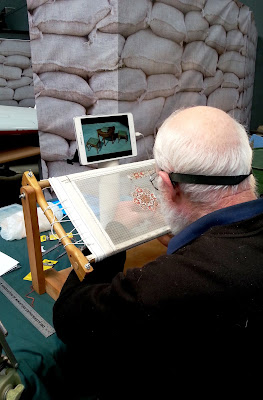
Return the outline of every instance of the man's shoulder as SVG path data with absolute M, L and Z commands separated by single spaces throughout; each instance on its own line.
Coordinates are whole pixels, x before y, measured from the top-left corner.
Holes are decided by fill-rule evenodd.
M 170 254 L 174 253 L 179 249 L 191 243 L 196 239 L 201 238 L 207 234 L 216 233 L 222 234 L 223 233 L 235 235 L 236 233 L 240 234 L 242 229 L 246 230 L 247 235 L 251 233 L 261 225 L 263 220 L 263 199 L 254 200 L 221 209 L 208 214 L 197 220 L 188 226 L 171 240 L 169 243 L 167 253 Z

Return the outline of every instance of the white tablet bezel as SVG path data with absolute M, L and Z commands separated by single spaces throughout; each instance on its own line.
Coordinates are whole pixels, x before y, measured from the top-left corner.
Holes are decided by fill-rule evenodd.
M 96 163 L 106 162 L 134 157 L 137 155 L 136 135 L 135 133 L 133 115 L 130 113 L 115 113 L 117 114 L 104 115 L 106 114 L 100 115 L 84 115 L 73 118 L 74 122 L 76 139 L 77 143 L 80 164 L 83 165 L 98 164 Z M 113 119 L 120 116 L 127 116 L 128 122 L 128 127 L 130 136 L 131 148 L 131 154 L 127 155 L 122 155 L 115 157 L 111 157 L 107 158 L 103 156 L 92 156 L 93 161 L 89 161 L 88 157 L 87 157 L 81 120 L 86 119 L 97 119 L 101 118 L 106 119 L 104 118 L 109 118 L 109 123 L 115 122 L 111 120 Z

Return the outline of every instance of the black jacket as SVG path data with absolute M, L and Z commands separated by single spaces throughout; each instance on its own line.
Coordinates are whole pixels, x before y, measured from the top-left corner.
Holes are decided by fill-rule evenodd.
M 99 364 L 99 385 L 107 381 L 112 382 L 114 377 L 124 381 L 128 374 L 137 373 L 143 377 L 140 383 L 141 391 L 137 387 L 139 383 L 136 379 L 136 397 L 131 388 L 119 397 L 124 399 L 135 398 L 171 398 L 175 385 L 188 393 L 194 386 L 183 383 L 187 376 L 187 382 L 200 382 L 205 375 L 211 384 L 222 370 L 220 366 L 224 361 L 224 385 L 226 381 L 227 372 L 236 371 L 242 364 L 242 371 L 247 346 L 249 342 L 248 337 L 263 335 L 263 212 L 242 221 L 211 227 L 172 254 L 162 256 L 141 268 L 129 269 L 125 275 L 121 272 L 115 273 L 123 268 L 124 255 L 120 254 L 107 259 L 95 266 L 95 271 L 88 275 L 83 282 L 79 281 L 74 271 L 70 274 L 54 307 L 54 326 L 60 339 L 70 346 L 80 346 L 82 352 L 91 355 Z M 103 398 L 108 398 L 110 383 L 107 388 Z M 250 207 L 250 203 L 245 203 L 244 207 Z M 257 352 L 261 351 L 261 340 Z M 258 204 L 262 204 L 262 200 L 257 200 Z M 204 387 L 200 390 L 204 395 Z M 114 388 L 114 396 L 118 397 Z M 221 380 L 220 388 L 224 387 Z

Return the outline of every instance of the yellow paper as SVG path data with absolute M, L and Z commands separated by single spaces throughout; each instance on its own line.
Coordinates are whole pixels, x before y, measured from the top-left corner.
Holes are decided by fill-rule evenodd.
M 43 269 L 44 271 L 49 269 L 53 267 L 58 261 L 45 259 L 44 261 L 43 259 Z M 23 280 L 32 281 L 32 277 L 31 272 L 30 273 L 26 275 L 23 279 Z M 44 265 L 47 264 L 53 264 L 51 265 Z
M 47 264 L 52 264 L 52 266 L 56 264 L 58 261 L 54 260 L 44 259 L 43 262 L 44 267 L 46 263 Z
M 56 234 L 51 234 L 51 233 L 47 235 L 40 235 L 40 241 L 43 242 L 47 241 L 48 240 L 52 241 L 57 240 L 58 240 L 58 235 Z M 73 237 L 73 234 L 73 233 L 71 232 L 67 233 L 67 235 L 70 239 L 71 238 Z

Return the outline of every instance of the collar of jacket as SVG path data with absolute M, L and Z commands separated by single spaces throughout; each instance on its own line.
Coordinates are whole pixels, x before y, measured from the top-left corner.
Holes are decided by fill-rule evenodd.
M 182 247 L 200 236 L 209 229 L 214 226 L 225 225 L 245 220 L 263 212 L 263 198 L 259 198 L 259 199 L 243 203 L 218 210 L 208 214 L 202 217 L 188 226 L 170 240 L 167 251 L 168 255 L 172 254 Z

